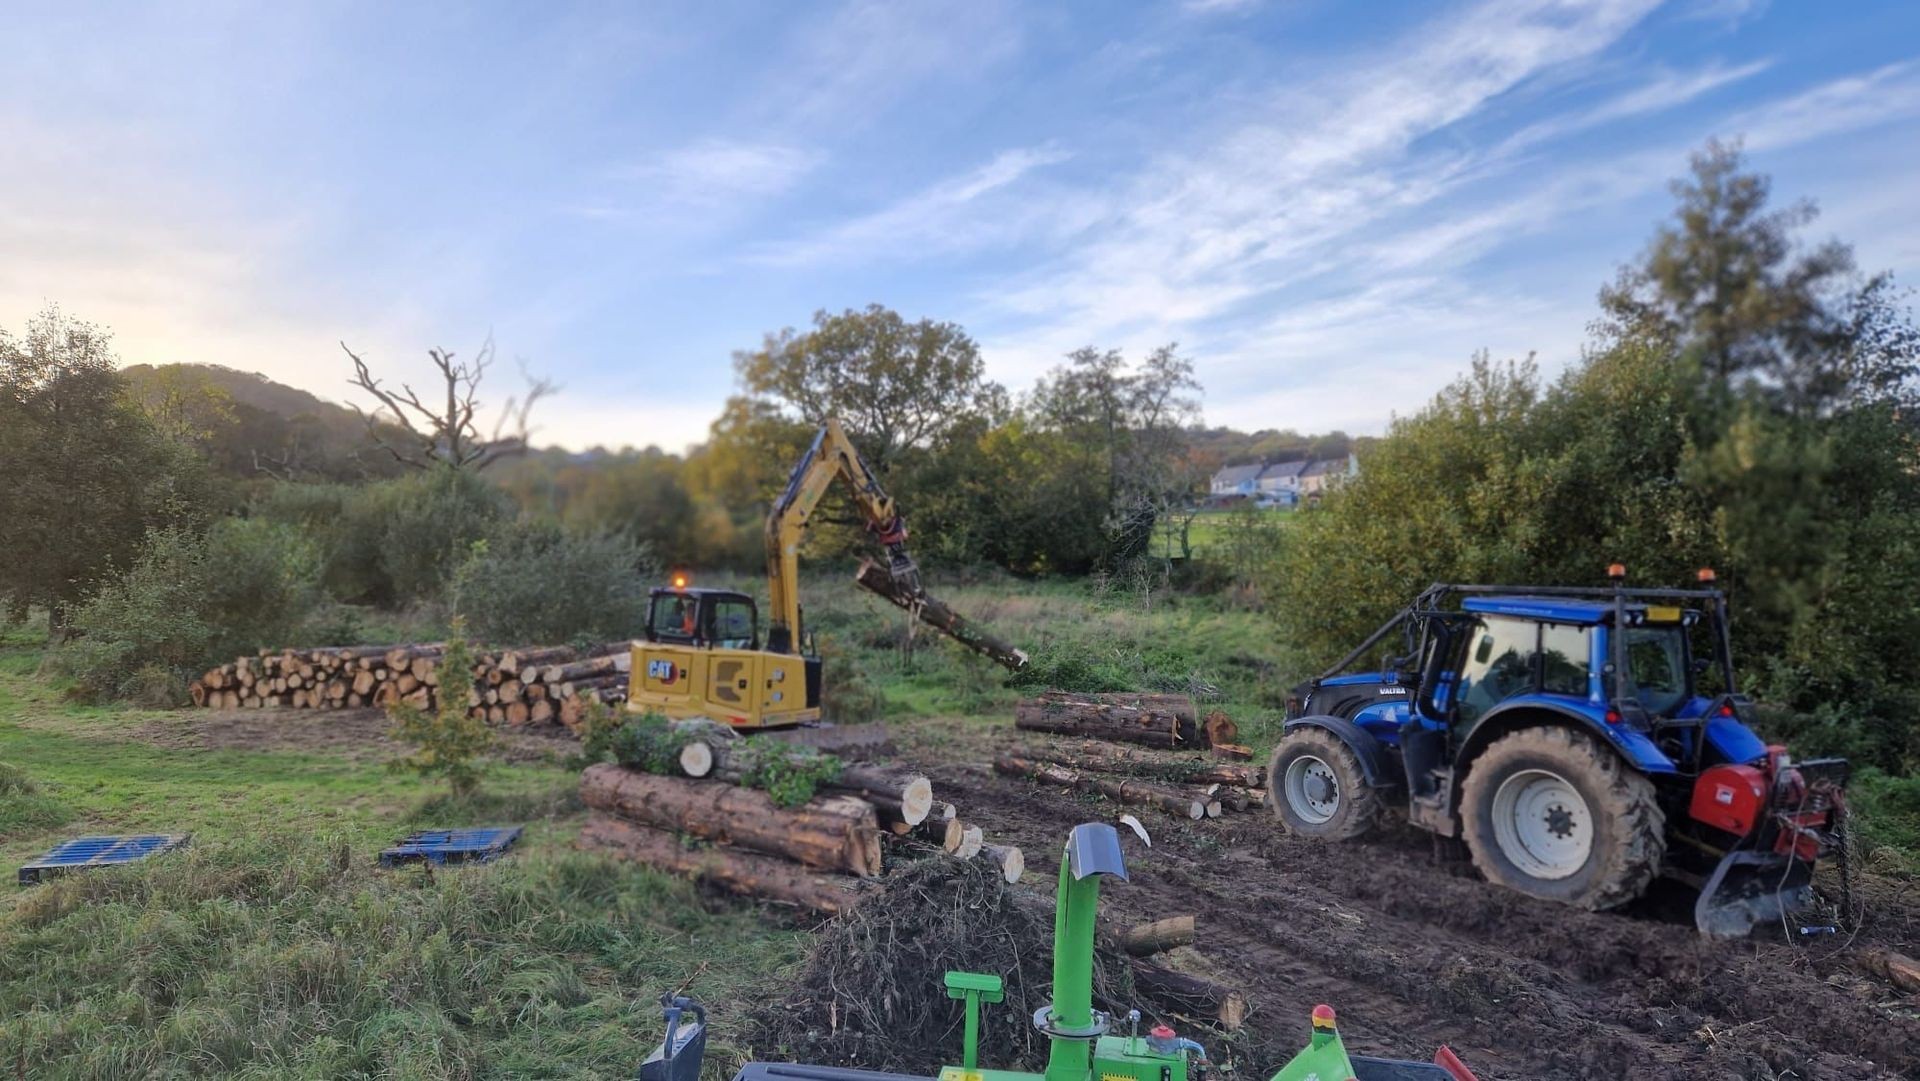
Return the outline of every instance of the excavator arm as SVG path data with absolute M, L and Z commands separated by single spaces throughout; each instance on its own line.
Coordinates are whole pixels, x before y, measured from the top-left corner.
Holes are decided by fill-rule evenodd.
M 906 549 L 907 529 L 892 500 L 836 420 L 828 419 L 791 473 L 788 484 L 773 506 L 766 523 L 770 613 L 767 650 L 777 653 L 795 653 L 801 651 L 802 617 L 798 586 L 798 549 L 817 506 L 835 479 L 841 482 L 870 532 L 884 547 L 888 556 L 888 570 L 894 589 L 907 597 L 925 596 L 917 568 Z

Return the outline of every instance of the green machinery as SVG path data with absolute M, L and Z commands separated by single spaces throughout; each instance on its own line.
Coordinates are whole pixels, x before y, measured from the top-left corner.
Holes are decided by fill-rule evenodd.
M 1050 1042 L 1049 1058 L 1044 1074 L 986 1068 L 979 1065 L 981 1010 L 1005 999 L 1001 976 L 949 971 L 943 979 L 948 995 L 964 1003 L 962 1062 L 942 1068 L 937 1081 L 1204 1081 L 1208 1065 L 1203 1046 L 1160 1024 L 1141 1036 L 1139 1010 L 1128 1011 L 1125 1036 L 1114 1032 L 1114 1018 L 1094 1008 L 1092 987 L 1097 904 L 1102 877 L 1128 878 L 1117 830 L 1102 822 L 1076 826 L 1068 835 L 1058 881 L 1051 1001 L 1034 1012 L 1033 1024 Z M 1332 1009 L 1324 1005 L 1314 1008 L 1310 1044 L 1276 1072 L 1270 1081 L 1475 1081 L 1472 1073 L 1445 1046 L 1439 1049 L 1432 1064 L 1348 1055 L 1338 1034 Z M 640 1071 L 640 1081 L 697 1081 L 704 1042 L 704 1017 L 689 1029 L 678 1026 L 682 1011 L 699 1009 L 686 999 L 663 1000 L 669 1025 L 667 1038 Z M 733 1081 L 929 1081 L 910 1075 L 837 1067 L 755 1062 L 742 1067 Z

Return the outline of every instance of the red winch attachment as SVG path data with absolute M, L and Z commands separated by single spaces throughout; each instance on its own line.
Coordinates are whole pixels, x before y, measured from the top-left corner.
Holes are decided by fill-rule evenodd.
M 1769 786 L 1767 774 L 1760 768 L 1748 765 L 1717 765 L 1704 770 L 1696 781 L 1690 807 L 1690 816 L 1707 825 L 1744 837 L 1752 832 L 1765 810 Z

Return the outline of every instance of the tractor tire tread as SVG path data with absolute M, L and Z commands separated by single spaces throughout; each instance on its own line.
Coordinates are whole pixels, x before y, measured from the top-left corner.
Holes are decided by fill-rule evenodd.
M 1665 817 L 1651 779 L 1631 767 L 1620 755 L 1587 733 L 1555 724 L 1519 730 L 1498 739 L 1473 761 L 1462 789 L 1460 822 L 1476 868 L 1491 882 L 1512 886 L 1511 873 L 1498 862 L 1498 846 L 1477 810 L 1491 800 L 1501 764 L 1517 757 L 1538 756 L 1561 760 L 1569 767 L 1586 771 L 1599 800 L 1592 813 L 1604 817 L 1610 827 L 1595 833 L 1611 842 L 1602 847 L 1603 862 L 1582 894 L 1566 902 L 1594 911 L 1616 907 L 1640 896 L 1656 876 L 1665 857 Z
M 1357 839 L 1369 832 L 1380 818 L 1385 806 L 1380 793 L 1367 784 L 1358 756 L 1337 736 L 1321 728 L 1301 726 L 1286 734 L 1276 746 L 1268 768 L 1268 801 L 1277 820 L 1290 833 L 1338 841 Z M 1342 775 L 1342 813 L 1333 821 L 1320 828 L 1304 829 L 1287 817 L 1287 794 L 1281 772 L 1284 758 L 1295 749 L 1305 750 L 1329 764 Z

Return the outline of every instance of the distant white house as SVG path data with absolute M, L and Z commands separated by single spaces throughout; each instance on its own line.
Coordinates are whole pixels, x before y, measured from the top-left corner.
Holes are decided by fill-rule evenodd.
M 1261 462 L 1248 465 L 1226 466 L 1215 473 L 1210 482 L 1210 494 L 1216 498 L 1239 495 L 1252 497 L 1257 489 L 1257 481 L 1265 467 Z
M 1317 496 L 1326 489 L 1329 478 L 1358 473 L 1357 460 L 1350 454 L 1344 459 L 1314 460 L 1302 459 L 1280 462 L 1227 466 L 1216 472 L 1210 482 L 1210 496 L 1216 500 L 1250 496 L 1262 505 L 1292 507 L 1307 498 Z

